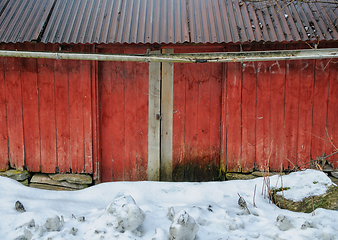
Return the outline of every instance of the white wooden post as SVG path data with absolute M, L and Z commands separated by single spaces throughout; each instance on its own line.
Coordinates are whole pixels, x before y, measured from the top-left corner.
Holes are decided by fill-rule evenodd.
M 160 66 L 161 68 L 160 62 L 149 62 L 149 105 L 148 128 L 148 181 L 160 181 L 160 125 L 161 124 L 160 117 L 160 93 L 161 83 Z M 153 51 L 149 54 L 160 54 L 160 51 Z

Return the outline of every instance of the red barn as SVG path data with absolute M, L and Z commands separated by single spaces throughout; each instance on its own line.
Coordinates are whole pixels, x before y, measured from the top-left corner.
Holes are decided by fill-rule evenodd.
M 92 173 L 97 181 L 150 180 L 186 181 L 223 179 L 225 172 L 248 172 L 266 169 L 277 171 L 309 166 L 310 162 L 323 157 L 336 169 L 338 159 L 338 125 L 338 10 L 336 1 L 308 3 L 293 1 L 289 3 L 264 1 L 258 2 L 230 0 L 2 0 L 0 7 L 0 169 L 14 168 L 47 173 Z

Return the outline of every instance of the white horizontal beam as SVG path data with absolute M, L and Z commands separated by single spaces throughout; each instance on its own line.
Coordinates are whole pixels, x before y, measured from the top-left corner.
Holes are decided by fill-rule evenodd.
M 114 61 L 126 61 L 149 62 L 170 62 L 193 63 L 218 62 L 239 62 L 262 61 L 287 60 L 318 59 L 329 58 L 338 58 L 338 48 L 326 48 L 328 49 L 294 50 L 266 51 L 255 51 L 233 52 L 198 53 L 165 54 L 154 54 L 150 55 L 146 54 L 142 55 L 132 54 L 107 54 L 85 53 L 74 53 L 52 52 L 19 51 L 5 50 L 0 50 L 0 57 L 10 57 L 33 58 L 61 59 L 74 60 Z

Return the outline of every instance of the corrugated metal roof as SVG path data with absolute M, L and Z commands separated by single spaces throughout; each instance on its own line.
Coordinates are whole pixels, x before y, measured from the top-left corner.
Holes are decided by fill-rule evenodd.
M 53 6 L 54 1 L 48 0 L 0 0 L 0 42 L 25 42 L 38 41 L 41 32 L 47 19 L 50 12 Z
M 264 1 L 255 2 L 236 0 L 0 0 L 0 42 L 13 42 L 38 41 L 45 43 L 148 43 L 225 43 L 268 42 L 317 41 L 338 40 L 338 0 L 327 0 L 323 3 L 319 2 L 309 3 L 300 2 Z

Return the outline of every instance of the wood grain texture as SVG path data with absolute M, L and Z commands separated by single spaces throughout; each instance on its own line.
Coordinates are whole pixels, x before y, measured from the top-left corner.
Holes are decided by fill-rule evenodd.
M 7 113 L 8 138 L 9 150 L 9 156 L 11 167 L 23 170 L 24 162 L 24 133 L 23 124 L 22 91 L 21 68 L 21 60 L 16 58 L 6 58 L 4 68 L 5 66 L 5 77 L 6 91 Z M 9 45 L 7 49 L 14 49 L 14 45 Z
M 298 139 L 299 105 L 299 97 L 300 93 L 299 88 L 300 84 L 301 74 L 299 70 L 301 67 L 302 61 L 286 61 L 286 77 L 285 100 L 285 133 L 284 156 L 291 162 L 287 165 L 292 169 L 300 165 L 298 159 Z
M 162 75 L 161 98 L 161 152 L 161 172 L 160 177 L 162 181 L 172 181 L 172 173 L 173 151 L 173 88 L 174 80 L 173 82 L 174 67 L 174 63 L 162 63 Z M 170 53 L 174 53 L 174 49 L 163 49 L 162 52 L 163 54 Z
M 65 173 L 70 171 L 71 166 L 70 143 L 70 120 L 69 83 L 68 64 L 68 60 L 60 60 L 55 63 L 55 77 L 58 81 L 55 81 L 55 93 L 56 109 L 57 143 L 58 169 L 61 173 Z
M 40 171 L 41 159 L 41 154 L 40 150 L 41 146 L 40 135 L 39 103 L 38 84 L 38 71 L 37 60 L 35 59 L 21 58 L 23 59 L 16 59 L 21 61 L 22 96 L 23 98 L 23 110 L 24 132 L 25 158 L 25 163 L 29 171 L 36 172 Z M 29 44 L 22 45 L 22 50 L 35 50 L 35 47 Z
M 39 100 L 40 126 L 41 150 L 41 171 L 47 173 L 55 173 L 57 165 L 56 146 L 56 128 L 55 105 L 55 78 L 54 74 L 55 70 L 54 65 L 55 61 L 48 59 L 38 59 L 38 68 Z M 54 50 L 51 46 L 46 46 L 45 49 L 38 49 L 41 50 L 49 51 Z
M 310 164 L 304 164 L 310 161 L 311 153 L 312 124 L 313 98 L 314 74 L 314 68 L 315 60 L 302 60 L 300 71 L 301 74 L 299 92 L 300 92 L 299 99 L 299 111 L 298 134 L 298 159 L 300 163 L 304 168 Z
M 0 132 L 0 170 L 5 170 L 9 167 L 8 136 L 7 118 L 6 101 L 6 90 L 5 69 L 5 65 L 6 59 L 2 57 L 0 57 L 0 127 L 1 125 Z M 2 49 L 1 47 L 0 45 L 0 49 Z
M 327 130 L 328 136 L 327 136 L 329 141 L 327 145 L 326 151 L 327 155 L 332 153 L 338 151 L 338 110 L 337 112 L 338 106 L 338 63 L 335 61 L 331 61 L 329 66 L 330 78 L 329 86 L 328 107 Z M 335 154 L 327 159 L 333 164 L 334 169 L 337 169 L 338 163 L 338 154 Z
M 184 76 L 184 69 L 187 64 L 175 63 L 174 66 L 174 83 L 173 90 L 174 94 L 173 103 L 173 159 L 172 161 L 174 174 L 173 179 L 175 181 L 184 181 L 184 173 L 185 151 L 185 136 L 186 114 L 186 103 L 185 105 L 186 97 L 186 79 Z M 180 167 L 183 166 L 183 168 Z
M 249 172 L 253 170 L 256 158 L 256 101 L 257 63 L 253 62 L 249 62 L 244 64 L 242 69 L 243 73 L 242 88 L 242 172 Z
M 161 77 L 160 68 L 160 63 L 149 63 L 149 104 L 148 127 L 148 180 L 152 181 L 156 181 L 160 180 L 160 121 L 155 117 L 158 113 L 160 116 L 160 81 Z M 159 54 L 161 51 L 152 51 L 151 54 Z
M 276 171 L 282 170 L 284 165 L 284 168 L 288 168 L 288 162 L 284 155 L 284 129 L 285 105 L 284 101 L 285 97 L 285 61 L 274 61 L 269 67 L 270 78 L 271 100 L 271 108 L 270 139 L 272 140 L 272 144 L 270 164 L 270 168 Z
M 271 111 L 271 92 L 269 68 L 272 63 L 270 62 L 258 62 L 257 69 L 257 104 L 256 135 L 256 165 L 259 170 L 263 170 L 267 168 L 269 164 L 271 152 L 271 147 L 273 139 L 271 139 L 270 135 Z
M 236 172 L 241 171 L 242 167 L 242 148 L 241 150 L 242 142 L 242 127 L 241 129 L 242 121 L 242 111 L 241 107 L 242 97 L 242 70 L 241 63 L 228 63 L 227 82 L 227 171 L 232 172 Z
M 330 59 L 315 60 L 314 79 L 314 85 L 313 108 L 313 117 L 311 149 L 311 155 L 312 159 L 316 159 L 319 156 L 326 156 L 326 143 L 327 139 L 326 128 L 327 120 L 328 92 L 329 88 L 330 68 L 329 63 Z

